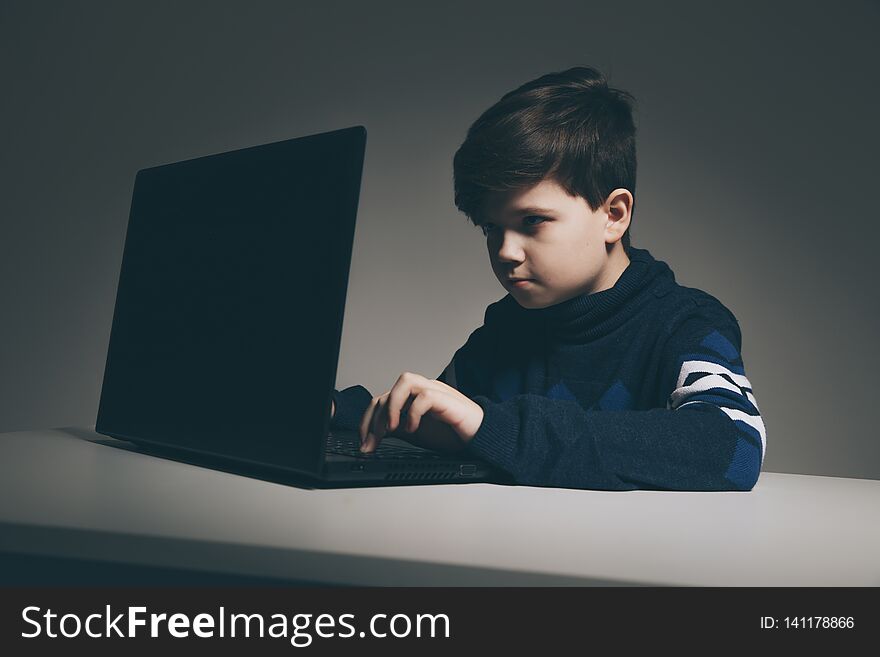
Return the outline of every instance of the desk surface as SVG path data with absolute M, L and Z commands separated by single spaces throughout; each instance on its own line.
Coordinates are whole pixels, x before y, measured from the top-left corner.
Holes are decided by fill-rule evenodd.
M 0 434 L 0 551 L 260 577 L 359 585 L 525 585 L 880 586 L 880 481 L 771 473 L 763 473 L 752 492 L 614 492 L 481 484 L 431 485 L 321 490 L 257 479 L 178 462 L 93 441 L 108 440 L 88 429 L 69 428 Z

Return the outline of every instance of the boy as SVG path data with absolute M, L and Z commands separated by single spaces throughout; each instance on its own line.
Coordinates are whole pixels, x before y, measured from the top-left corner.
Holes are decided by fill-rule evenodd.
M 609 87 L 601 73 L 583 66 L 540 77 L 505 95 L 473 124 L 454 158 L 455 204 L 485 235 L 491 266 L 508 295 L 487 307 L 483 326 L 474 331 L 436 381 L 407 371 L 387 392 L 374 398 L 361 385 L 333 392 L 332 425 L 361 431 L 362 451 L 372 453 L 385 435 L 395 435 L 422 446 L 445 451 L 466 450 L 506 470 L 517 484 L 611 490 L 751 490 L 759 477 L 767 436 L 741 357 L 741 334 L 736 318 L 718 300 L 703 291 L 678 285 L 670 268 L 643 249 L 629 246 L 636 176 L 635 130 L 629 93 Z

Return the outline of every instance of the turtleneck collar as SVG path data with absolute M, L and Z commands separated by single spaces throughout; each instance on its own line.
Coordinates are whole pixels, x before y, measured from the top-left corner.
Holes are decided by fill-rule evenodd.
M 596 338 L 617 326 L 628 317 L 628 306 L 634 306 L 633 301 L 649 288 L 665 279 L 675 280 L 673 272 L 665 262 L 655 260 L 647 249 L 640 249 L 630 246 L 627 252 L 630 262 L 613 286 L 606 290 L 577 296 L 546 308 L 530 309 L 522 308 L 511 296 L 509 300 L 528 319 L 544 326 L 549 338 L 554 338 L 562 342 L 582 341 Z

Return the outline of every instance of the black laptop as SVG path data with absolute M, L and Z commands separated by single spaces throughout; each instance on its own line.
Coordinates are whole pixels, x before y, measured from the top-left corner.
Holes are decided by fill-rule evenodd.
M 143 169 L 136 175 L 96 426 L 97 433 L 149 447 L 290 472 L 335 486 L 421 484 L 506 480 L 504 474 L 479 460 L 422 449 L 398 438 L 387 437 L 374 454 L 361 455 L 357 432 L 329 428 L 330 399 L 335 382 L 366 140 L 366 128 L 359 126 Z

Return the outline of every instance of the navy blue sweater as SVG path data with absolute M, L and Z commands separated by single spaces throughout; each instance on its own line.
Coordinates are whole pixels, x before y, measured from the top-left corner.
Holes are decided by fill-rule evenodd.
M 484 323 L 471 334 L 438 378 L 481 405 L 485 418 L 466 450 L 508 472 L 517 484 L 607 490 L 752 490 L 759 476 L 766 445 L 766 432 L 741 356 L 741 332 L 736 318 L 720 301 L 703 291 L 679 285 L 667 264 L 654 259 L 647 250 L 629 247 L 630 264 L 612 288 L 539 309 L 524 309 L 509 294 L 486 308 Z M 337 410 L 332 425 L 356 430 L 373 395 L 360 385 L 333 392 Z

